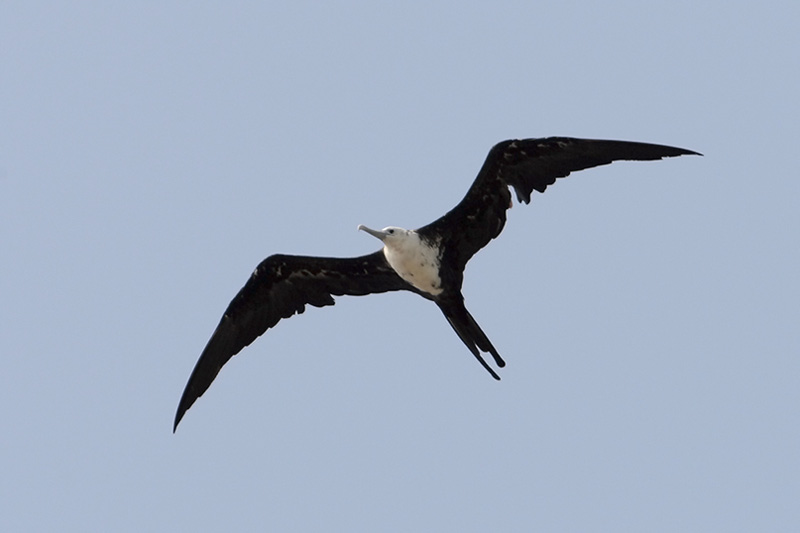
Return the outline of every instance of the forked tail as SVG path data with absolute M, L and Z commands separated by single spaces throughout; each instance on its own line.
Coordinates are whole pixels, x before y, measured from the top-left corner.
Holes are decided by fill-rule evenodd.
M 482 356 L 481 352 L 487 352 L 491 354 L 498 367 L 504 367 L 505 363 L 478 324 L 465 307 L 462 298 L 436 302 L 451 326 L 458 336 L 480 363 L 496 380 L 500 380 L 499 376 L 487 363 Z

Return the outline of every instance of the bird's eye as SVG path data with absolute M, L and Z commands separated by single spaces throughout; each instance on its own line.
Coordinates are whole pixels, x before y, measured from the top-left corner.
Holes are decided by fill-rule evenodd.
M 388 232 L 390 234 L 394 234 L 395 229 L 394 231 L 394 229 L 389 229 Z

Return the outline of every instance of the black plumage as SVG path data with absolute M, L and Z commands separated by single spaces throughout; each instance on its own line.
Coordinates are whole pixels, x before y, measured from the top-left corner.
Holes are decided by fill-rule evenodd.
M 435 302 L 459 337 L 482 365 L 496 379 L 500 378 L 481 356 L 481 352 L 490 353 L 498 367 L 506 364 L 465 307 L 461 290 L 464 268 L 471 257 L 502 231 L 506 221 L 506 211 L 511 205 L 510 187 L 514 189 L 518 202 L 530 203 L 532 191 L 542 192 L 558 178 L 568 176 L 570 172 L 607 164 L 617 160 L 652 160 L 682 155 L 699 154 L 690 150 L 646 143 L 552 137 L 548 138 L 502 141 L 491 149 L 478 175 L 460 203 L 439 219 L 415 231 L 420 241 L 435 249 L 438 257 L 438 272 L 441 282 L 439 291 L 421 290 L 402 278 L 390 265 L 383 250 L 357 258 L 328 258 L 304 256 L 274 255 L 264 259 L 229 305 L 193 370 L 180 401 L 174 423 L 174 431 L 188 409 L 209 387 L 226 362 L 280 320 L 303 312 L 306 305 L 321 307 L 334 304 L 333 296 L 370 294 L 401 290 L 409 290 Z

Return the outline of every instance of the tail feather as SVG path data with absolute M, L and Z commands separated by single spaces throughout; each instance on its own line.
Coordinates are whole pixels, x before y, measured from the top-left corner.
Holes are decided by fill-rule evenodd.
M 486 335 L 466 308 L 464 310 L 474 333 L 476 342 L 480 349 L 491 354 L 498 367 L 502 368 L 505 366 L 505 362 L 501 357 Z
M 472 316 L 463 305 L 463 301 L 451 302 L 437 302 L 444 315 L 455 332 L 479 362 L 496 380 L 500 380 L 499 375 L 486 363 L 480 352 L 487 352 L 491 354 L 498 367 L 504 367 L 505 363 L 480 327 Z

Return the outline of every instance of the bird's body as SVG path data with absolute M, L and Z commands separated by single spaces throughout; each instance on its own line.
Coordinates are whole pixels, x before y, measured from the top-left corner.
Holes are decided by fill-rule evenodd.
M 224 364 L 281 319 L 303 312 L 306 305 L 321 307 L 334 304 L 333 296 L 369 294 L 408 289 L 436 303 L 455 332 L 485 369 L 496 379 L 501 379 L 481 356 L 489 352 L 498 368 L 506 364 L 465 306 L 461 290 L 466 263 L 479 250 L 500 234 L 506 222 L 506 210 L 511 207 L 511 187 L 519 202 L 529 203 L 533 189 L 542 192 L 557 179 L 574 171 L 610 163 L 616 160 L 651 160 L 698 153 L 680 148 L 645 143 L 552 137 L 548 138 L 503 141 L 493 147 L 478 175 L 462 201 L 446 214 L 432 223 L 412 231 L 391 226 L 379 231 L 362 226 L 358 228 L 380 239 L 384 245 L 382 250 L 357 258 L 328 258 L 305 256 L 273 255 L 263 261 L 231 302 L 198 361 L 181 398 L 174 424 L 175 429 L 186 411 L 208 388 Z
M 379 232 L 360 224 L 359 229 L 384 240 L 383 252 L 388 263 L 397 274 L 405 281 L 424 293 L 435 296 L 442 292 L 441 278 L 439 274 L 441 257 L 441 249 L 438 242 L 428 242 L 420 237 L 416 231 L 395 227 L 388 227 Z

